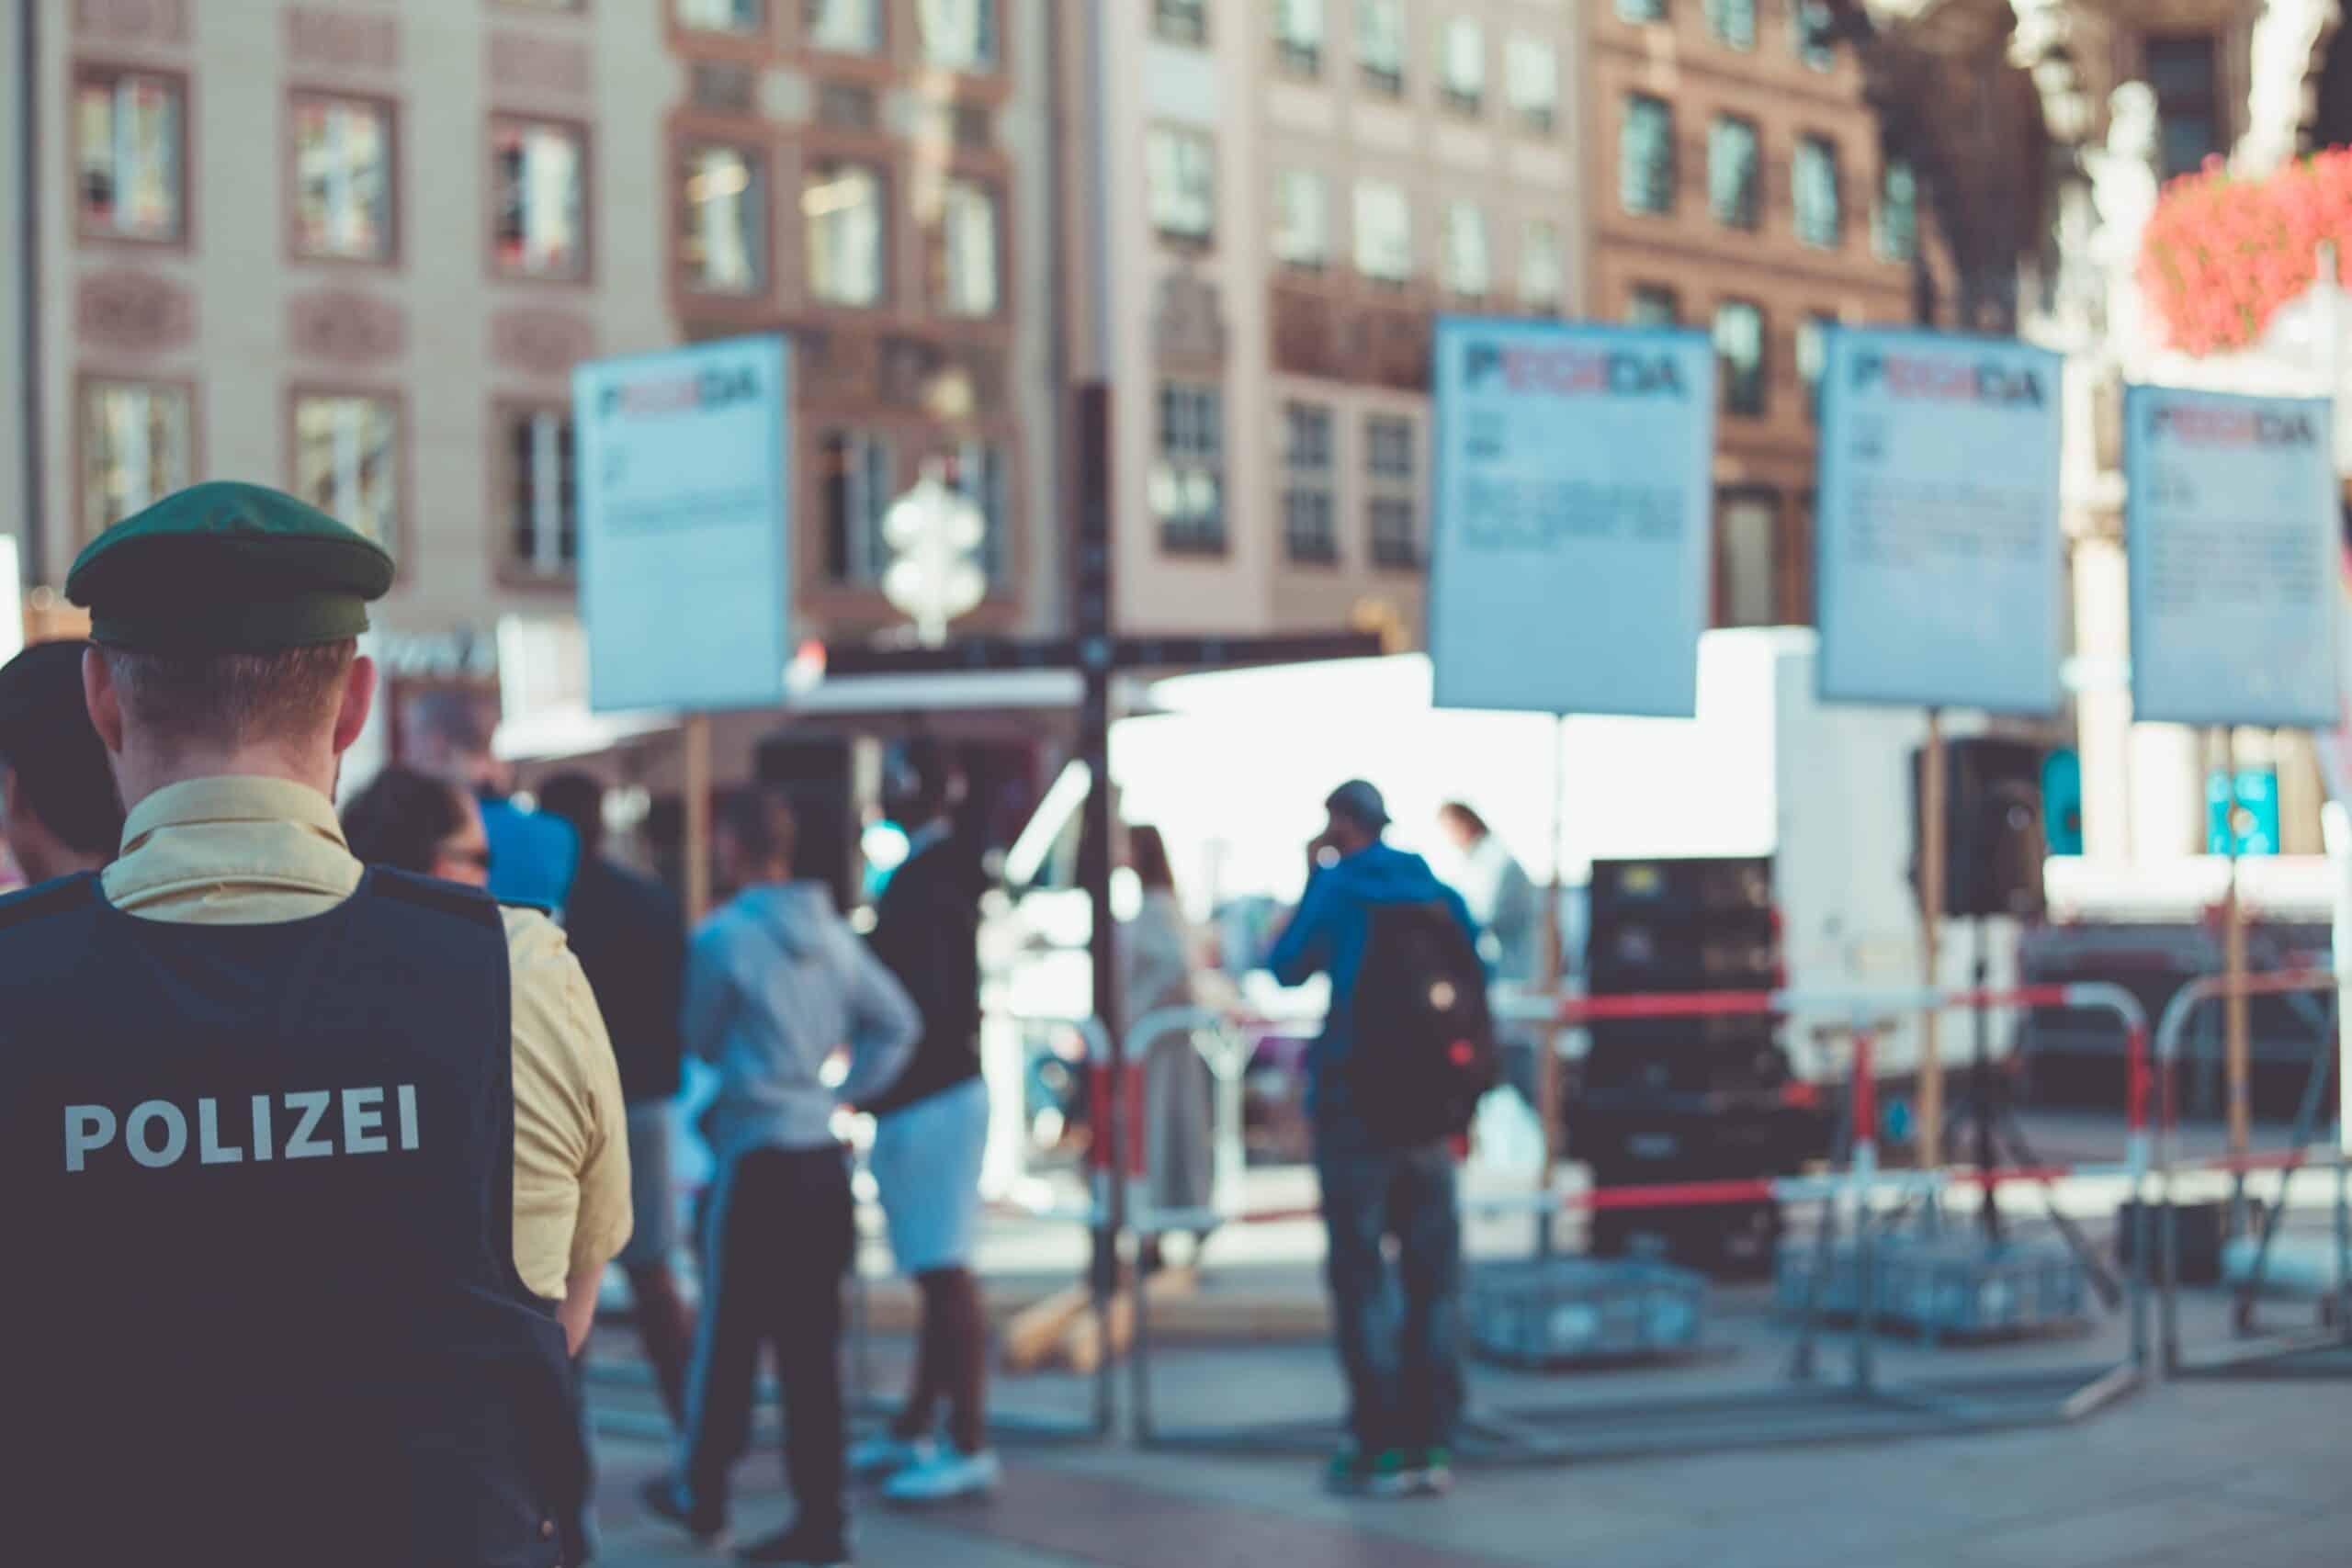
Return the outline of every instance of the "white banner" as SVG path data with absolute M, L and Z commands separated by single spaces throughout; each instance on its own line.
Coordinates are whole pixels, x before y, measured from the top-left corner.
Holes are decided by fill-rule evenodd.
M 2333 458 L 2330 401 L 2136 386 L 2127 389 L 2125 457 L 2134 718 L 2145 722 L 2324 728 L 2338 722 L 2336 649 L 2340 503 Z
M 591 705 L 599 712 L 650 708 L 701 710 L 773 705 L 782 700 L 784 670 L 790 658 L 788 355 L 783 338 L 761 336 L 582 365 L 574 377 L 581 615 L 588 634 Z
M 2009 341 L 1947 336 L 1901 329 L 1828 329 L 1822 389 L 1815 571 L 1820 638 L 1819 694 L 1824 700 L 1972 708 L 2042 716 L 2060 712 L 2066 617 L 2060 489 L 2062 446 L 2061 355 Z
M 1698 638 L 1709 621 L 1715 386 L 1714 350 L 1702 333 L 1445 317 L 1435 333 L 1435 490 L 1429 633 L 1438 706 L 1677 717 L 1696 712 Z

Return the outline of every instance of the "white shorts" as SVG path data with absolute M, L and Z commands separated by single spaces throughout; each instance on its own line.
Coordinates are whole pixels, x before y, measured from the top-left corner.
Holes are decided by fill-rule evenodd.
M 979 1186 L 989 1123 L 989 1097 L 984 1081 L 977 1077 L 878 1119 L 868 1162 L 884 1210 L 888 1238 L 897 1269 L 908 1276 L 970 1264 L 981 1207 Z

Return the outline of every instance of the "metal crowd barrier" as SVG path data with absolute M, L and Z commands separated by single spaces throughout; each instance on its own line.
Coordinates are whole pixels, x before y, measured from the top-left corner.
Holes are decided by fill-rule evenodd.
M 1849 1381 L 1835 1387 L 1804 1382 L 1768 1390 L 1467 1412 L 1462 1432 L 1464 1458 L 1487 1462 L 1540 1463 L 1825 1441 L 1945 1434 L 2081 1419 L 2143 1386 L 2149 1372 L 2147 1204 L 2147 1023 L 2138 1001 L 2120 986 L 2083 984 L 1987 989 L 1718 993 L 1577 998 L 1557 1003 L 1552 1021 L 1566 1027 L 1598 1020 L 1826 1014 L 1852 1020 L 1852 1153 L 1846 1170 L 1826 1176 L 1612 1188 L 1562 1198 L 1551 1192 L 1464 1201 L 1465 1211 L 1547 1213 L 1562 1209 L 1822 1201 L 1830 1219 L 1849 1208 L 1857 1240 L 1858 1293 Z M 2143 1229 L 2131 1284 L 2131 1342 L 2128 1356 L 2097 1365 L 1898 1385 L 1879 1376 L 1873 1258 L 1883 1194 L 1939 1191 L 1949 1182 L 2049 1181 L 2058 1173 L 2120 1177 L 2140 1201 Z M 2127 1035 L 2129 1139 L 2120 1167 L 2013 1172 L 1882 1172 L 1876 1164 L 1873 1020 L 1930 1010 L 2063 1005 L 2111 1010 Z M 1156 1415 L 1148 1319 L 1140 1295 L 1131 1369 L 1130 1430 L 1138 1447 L 1251 1453 L 1326 1451 L 1343 1428 L 1340 1418 L 1174 1426 Z M 1138 1235 L 1216 1224 L 1246 1224 L 1315 1217 L 1315 1208 L 1239 1211 L 1220 1205 L 1215 1213 L 1138 1212 L 1130 1218 Z M 1204 1015 L 1187 1009 L 1140 1020 L 1125 1043 L 1133 1060 L 1170 1032 L 1202 1033 Z
M 1002 1219 L 1083 1224 L 1097 1247 L 1115 1250 L 1118 1239 L 1114 1227 L 1119 1129 L 1098 1129 L 1095 1150 L 1090 1157 L 1089 1201 L 1080 1205 L 1012 1200 L 989 1201 L 983 1213 Z M 992 1440 L 1032 1447 L 1091 1442 L 1113 1437 L 1116 1427 L 1116 1371 L 1114 1358 L 1105 1355 L 1095 1373 L 1091 1412 L 1082 1418 L 990 1408 L 987 1424 Z M 885 1420 L 898 1414 L 899 1400 L 876 1387 L 871 1353 L 871 1281 L 863 1269 L 854 1268 L 847 1284 L 844 1388 L 846 1411 L 853 1421 Z M 667 1442 L 676 1435 L 665 1414 L 593 1408 L 594 1426 L 600 1436 Z M 1108 1031 L 1096 1018 L 1023 1018 L 1022 1024 L 1071 1029 L 1084 1040 L 1090 1065 L 1108 1066 L 1116 1049 Z M 645 1389 L 652 1386 L 651 1370 L 641 1359 L 584 1362 L 583 1376 L 592 1386 Z M 777 1403 L 775 1379 L 762 1373 L 754 1406 L 754 1444 L 772 1442 L 777 1430 L 766 1413 Z M 1110 1309 L 1105 1280 L 1090 1269 L 1090 1302 L 1100 1323 Z
M 2341 1145 L 2323 1151 L 2312 1146 L 2330 1068 L 2339 1051 L 2335 1031 L 2326 1031 L 2317 1042 L 2294 1130 L 2285 1149 L 2191 1162 L 2179 1156 L 2177 1080 L 2181 1042 L 2196 1009 L 2209 1001 L 2234 997 L 2338 992 L 2347 978 L 2331 971 L 2307 969 L 2240 976 L 2234 984 L 2226 976 L 2206 976 L 2185 986 L 2167 1007 L 2154 1039 L 2160 1087 L 2160 1156 L 2163 1218 L 2159 1294 L 2165 1372 L 2169 1376 L 2352 1376 L 2352 1179 Z M 2192 1351 L 2184 1348 L 2180 1325 L 2179 1224 L 2175 1179 L 2191 1174 L 2222 1174 L 2233 1178 L 2233 1213 L 2243 1213 L 2249 1176 L 2271 1169 L 2279 1175 L 2276 1200 L 2266 1210 L 2251 1268 L 2232 1304 L 2233 1343 Z M 2334 1170 L 2335 1285 L 2321 1298 L 2318 1325 L 2305 1333 L 2263 1333 L 2257 1322 L 2258 1307 L 2275 1240 L 2298 1172 L 2313 1168 Z

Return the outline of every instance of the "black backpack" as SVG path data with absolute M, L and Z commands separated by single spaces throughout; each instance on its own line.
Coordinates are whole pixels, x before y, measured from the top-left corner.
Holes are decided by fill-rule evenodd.
M 1473 942 L 1445 902 L 1373 906 L 1368 939 L 1351 1004 L 1354 1033 L 1348 1059 L 1351 1104 L 1377 1139 L 1393 1147 L 1413 1147 L 1464 1134 L 1469 1129 L 1479 1100 L 1499 1081 L 1499 1062 L 1487 998 L 1487 977 Z

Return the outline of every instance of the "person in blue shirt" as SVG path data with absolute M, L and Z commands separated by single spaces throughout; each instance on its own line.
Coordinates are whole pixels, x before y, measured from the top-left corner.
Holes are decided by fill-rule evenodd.
M 1311 874 L 1297 909 L 1269 956 L 1269 968 L 1287 987 L 1327 974 L 1331 989 L 1328 1022 L 1308 1057 L 1307 1102 L 1328 1239 L 1327 1278 L 1333 1303 L 1337 1348 L 1351 1395 L 1351 1441 L 1332 1461 L 1329 1480 L 1334 1491 L 1383 1497 L 1442 1492 L 1451 1482 L 1450 1447 L 1462 1405 L 1459 1302 L 1461 1266 L 1453 1149 L 1446 1143 L 1398 1149 L 1379 1140 L 1351 1106 L 1347 1071 L 1355 988 L 1378 906 L 1442 903 L 1475 942 L 1476 929 L 1461 897 L 1438 880 L 1424 859 L 1384 841 L 1390 817 L 1376 787 L 1352 780 L 1329 796 L 1327 829 L 1310 846 Z M 1403 1312 L 1392 1333 L 1385 1240 L 1396 1240 Z
M 439 688 L 419 695 L 412 711 L 415 730 L 413 761 L 421 770 L 445 777 L 476 795 L 491 851 L 489 891 L 502 902 L 542 908 L 560 917 L 579 866 L 581 851 L 578 835 L 569 823 L 553 814 L 525 810 L 512 802 L 512 769 L 496 758 L 492 748 L 495 724 L 485 699 L 465 692 Z

